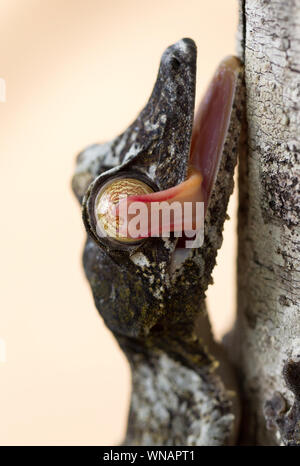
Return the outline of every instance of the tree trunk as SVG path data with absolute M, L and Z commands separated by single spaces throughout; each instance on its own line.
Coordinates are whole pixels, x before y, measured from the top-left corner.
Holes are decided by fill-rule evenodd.
M 244 398 L 243 413 L 242 443 L 262 445 L 298 444 L 300 440 L 300 399 L 299 395 L 300 387 L 300 232 L 299 223 L 300 199 L 300 0 L 245 0 L 240 2 L 240 23 L 239 48 L 241 57 L 244 62 L 247 100 L 248 150 L 240 159 L 239 178 L 239 191 L 238 302 L 238 315 L 234 334 L 236 362 L 241 379 L 241 387 Z

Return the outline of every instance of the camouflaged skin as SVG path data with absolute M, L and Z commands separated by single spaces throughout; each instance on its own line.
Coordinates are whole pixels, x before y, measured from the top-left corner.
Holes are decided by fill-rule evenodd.
M 85 246 L 83 258 L 84 269 L 92 290 L 96 306 L 108 327 L 113 332 L 130 363 L 133 373 L 133 390 L 126 444 L 169 445 L 221 445 L 229 443 L 235 423 L 230 396 L 215 369 L 219 364 L 209 352 L 204 340 L 195 330 L 195 322 L 200 315 L 205 316 L 205 295 L 222 241 L 222 233 L 229 197 L 233 189 L 233 175 L 240 143 L 243 123 L 244 93 L 242 68 L 238 79 L 230 125 L 218 174 L 205 219 L 205 231 L 203 247 L 191 249 L 188 256 L 176 270 L 173 264 L 173 258 L 176 248 L 177 238 L 149 238 L 140 245 L 117 249 L 97 239 L 89 214 L 89 208 L 95 188 L 110 177 L 130 172 L 149 178 L 159 190 L 174 186 L 186 179 L 194 113 L 196 66 L 196 47 L 192 39 L 183 39 L 167 49 L 163 55 L 156 83 L 149 101 L 135 121 L 124 133 L 108 143 L 90 146 L 79 154 L 72 185 L 76 196 L 83 205 L 83 217 L 89 235 Z M 176 381 L 175 372 L 182 373 L 183 381 Z M 178 401 L 170 406 L 171 391 Z M 162 390 L 159 374 L 164 378 Z M 167 411 L 171 416 L 162 416 Z M 145 392 L 145 382 L 149 388 Z
M 294 394 L 294 401 L 293 405 L 289 407 L 283 395 L 279 392 L 275 392 L 271 400 L 269 400 L 265 403 L 264 410 L 264 414 L 266 421 L 266 426 L 268 430 L 272 430 L 276 432 L 277 436 L 281 441 L 281 444 L 287 446 L 300 446 L 300 355 L 296 360 L 290 359 L 285 363 L 282 371 L 285 382 L 287 386 Z

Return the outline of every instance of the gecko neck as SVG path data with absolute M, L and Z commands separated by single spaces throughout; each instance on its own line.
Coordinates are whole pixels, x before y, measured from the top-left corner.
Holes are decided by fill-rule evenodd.
M 205 337 L 192 338 L 193 341 L 181 341 L 177 334 L 171 342 L 170 335 L 166 335 L 166 344 L 159 339 L 157 344 L 148 344 L 136 350 L 125 350 L 132 370 L 132 392 L 127 434 L 124 445 L 183 445 L 187 446 L 200 445 L 226 445 L 232 442 L 235 421 L 232 396 L 228 393 L 229 383 L 225 386 L 219 372 L 218 364 L 208 351 L 208 340 L 212 341 L 209 323 L 206 316 L 202 321 L 202 333 Z
M 125 445 L 184 445 L 188 446 L 199 445 L 224 445 L 229 443 L 234 421 L 234 416 L 231 411 L 231 403 L 219 377 L 214 374 L 209 374 L 205 371 L 195 371 L 175 360 L 162 351 L 157 351 L 146 359 L 143 355 L 136 354 L 131 362 L 134 367 L 132 374 L 132 393 L 128 427 Z

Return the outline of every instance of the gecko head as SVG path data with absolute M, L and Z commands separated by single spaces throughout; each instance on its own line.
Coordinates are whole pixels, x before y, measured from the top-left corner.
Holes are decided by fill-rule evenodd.
M 93 291 L 96 305 L 108 326 L 115 334 L 141 338 L 165 321 L 179 323 L 196 315 L 211 277 L 217 250 L 220 246 L 228 199 L 231 191 L 238 140 L 236 132 L 228 142 L 232 119 L 238 117 L 234 111 L 237 83 L 240 76 L 240 63 L 233 57 L 225 59 L 218 68 L 194 118 L 196 71 L 196 45 L 191 39 L 183 39 L 166 49 L 162 57 L 157 79 L 149 101 L 133 123 L 119 136 L 108 143 L 92 145 L 79 154 L 72 187 L 82 206 L 84 224 L 88 234 L 84 255 L 84 267 Z

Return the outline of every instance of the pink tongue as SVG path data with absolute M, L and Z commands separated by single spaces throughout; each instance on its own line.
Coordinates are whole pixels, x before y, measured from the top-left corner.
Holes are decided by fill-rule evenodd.
M 195 119 L 191 145 L 191 158 L 190 162 L 193 167 L 203 175 L 203 191 L 206 209 L 217 174 L 229 125 L 233 101 L 239 63 L 235 57 L 228 57 L 221 62 L 198 109 Z
M 202 192 L 202 177 L 200 173 L 194 172 L 187 180 L 180 184 L 167 190 L 144 195 L 130 196 L 120 201 L 115 208 L 115 215 L 119 216 L 120 222 L 119 232 L 124 236 L 128 236 L 128 225 L 134 218 L 138 214 L 140 220 L 139 223 L 144 225 L 142 229 L 139 237 L 160 236 L 170 232 L 177 232 L 197 230 L 203 226 L 203 222 L 199 208 L 196 203 L 204 200 Z
M 136 214 L 130 211 L 135 202 L 143 203 L 147 207 L 139 217 L 148 227 L 141 229 L 139 237 L 158 236 L 172 231 L 174 232 L 201 228 L 196 218 L 196 210 L 195 206 L 197 202 L 204 202 L 204 211 L 206 212 L 208 203 L 218 171 L 230 120 L 236 82 L 240 62 L 234 57 L 228 57 L 221 62 L 209 86 L 199 107 L 195 118 L 192 136 L 189 175 L 186 181 L 172 188 L 162 191 L 139 196 L 130 196 L 120 202 L 116 207 L 115 213 L 121 220 L 120 224 L 126 225 L 120 232 L 124 235 L 130 237 L 127 226 Z M 171 223 L 164 221 L 164 214 L 161 215 L 159 225 L 151 225 L 151 204 L 164 202 L 165 207 L 161 206 L 161 210 L 169 209 L 171 203 L 176 202 L 182 204 L 182 215 L 172 219 Z M 187 202 L 193 203 L 192 218 L 184 218 L 184 210 L 183 205 Z M 127 217 L 124 224 L 124 211 Z

